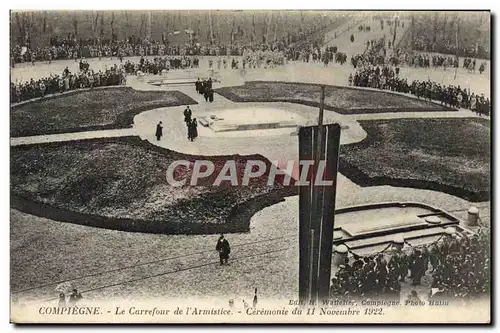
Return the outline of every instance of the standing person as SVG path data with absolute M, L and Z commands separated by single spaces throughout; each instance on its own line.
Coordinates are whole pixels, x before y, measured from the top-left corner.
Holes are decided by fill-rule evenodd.
M 64 292 L 59 294 L 58 307 L 66 307 L 66 301 Z
M 210 89 L 209 87 L 205 87 L 204 89 L 204 93 L 203 93 L 205 101 L 208 102 L 209 100 L 210 93 Z
M 161 121 L 157 124 L 156 131 L 155 135 L 157 139 L 157 141 L 161 141 L 160 140 L 163 134 L 162 132 L 163 128 L 162 126 L 162 122 Z
M 40 89 L 41 97 L 44 97 L 46 89 L 46 87 L 44 83 L 42 82 L 40 82 L 39 89 Z
M 227 264 L 230 252 L 230 247 L 229 242 L 225 239 L 223 234 L 221 234 L 217 243 L 216 247 L 216 251 L 220 252 L 219 253 L 220 261 L 220 265 Z
M 198 136 L 197 129 L 197 123 L 196 118 L 192 118 L 194 119 L 188 123 L 188 138 L 190 141 L 194 141 L 194 139 Z
M 410 269 L 411 269 L 411 273 L 413 281 L 412 280 L 412 285 L 418 285 L 421 283 L 421 279 L 422 277 L 425 273 L 424 262 L 425 264 L 425 259 L 421 252 L 422 251 L 416 250 L 413 258 L 413 262 Z
M 191 121 L 192 112 L 190 108 L 189 107 L 188 105 L 187 107 L 184 111 L 184 121 L 186 124 L 186 126 L 190 126 L 189 125 Z
M 201 85 L 201 82 L 199 77 L 195 83 L 196 92 L 198 92 L 199 93 Z
M 209 102 L 212 103 L 214 99 L 214 90 L 210 88 L 209 87 L 208 98 Z

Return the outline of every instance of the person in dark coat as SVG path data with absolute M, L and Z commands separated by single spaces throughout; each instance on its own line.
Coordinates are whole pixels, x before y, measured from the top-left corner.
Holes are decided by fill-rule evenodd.
M 197 127 L 197 123 L 196 118 L 192 118 L 194 119 L 188 124 L 188 138 L 190 141 L 194 141 L 194 139 L 198 136 Z
M 207 87 L 205 87 L 204 90 L 204 98 L 206 102 L 208 102 L 210 94 L 210 91 L 211 89 Z
M 199 93 L 201 85 L 201 82 L 199 78 L 198 78 L 196 82 L 195 83 L 196 91 Z
M 204 79 L 201 83 L 200 81 L 199 87 L 199 91 L 198 92 L 203 95 L 204 95 L 206 87 L 206 82 Z
M 221 234 L 218 241 L 216 245 L 216 249 L 219 253 L 220 261 L 220 265 L 227 264 L 230 252 L 230 247 L 229 242 L 225 239 L 223 234 Z
M 425 264 L 425 259 L 423 255 L 420 251 L 416 250 L 413 258 L 413 262 L 411 268 L 411 274 L 413 279 L 412 284 L 413 285 L 418 285 L 421 283 L 421 279 L 422 277 L 425 273 L 424 262 Z
M 189 126 L 189 124 L 191 121 L 192 112 L 190 108 L 189 107 L 188 105 L 187 107 L 184 111 L 184 120 L 186 124 L 186 126 Z
M 209 97 L 209 102 L 213 102 L 214 98 L 214 90 L 210 88 L 209 89 L 209 94 L 208 99 Z
M 163 134 L 162 132 L 163 128 L 162 126 L 162 122 L 161 121 L 157 124 L 156 131 L 155 135 L 157 139 L 157 141 L 161 141 L 160 140 Z

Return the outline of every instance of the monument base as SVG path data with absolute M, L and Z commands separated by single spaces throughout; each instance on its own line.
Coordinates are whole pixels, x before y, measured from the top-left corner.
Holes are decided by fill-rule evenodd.
M 198 118 L 198 122 L 203 126 L 209 128 L 215 132 L 243 131 L 256 130 L 268 130 L 288 128 L 295 128 L 305 121 L 302 117 L 287 111 L 278 109 L 254 108 L 245 109 L 225 110 L 213 115 Z

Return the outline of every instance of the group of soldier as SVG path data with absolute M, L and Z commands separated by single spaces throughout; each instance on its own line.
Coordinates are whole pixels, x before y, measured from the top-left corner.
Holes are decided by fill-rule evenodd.
M 160 75 L 165 70 L 176 69 L 199 68 L 199 57 L 173 57 L 167 56 L 169 57 L 155 57 L 152 59 L 148 59 L 141 56 L 139 63 L 135 63 L 128 60 L 125 62 L 124 66 L 127 73 L 135 75 L 139 71 L 143 73 L 151 74 L 156 75 Z
M 489 273 L 490 267 L 487 235 L 482 234 L 470 236 L 463 234 L 459 236 L 445 236 L 432 244 L 418 248 L 410 247 L 411 252 L 407 253 L 404 249 L 393 249 L 372 256 L 364 257 L 354 254 L 351 259 L 346 258 L 345 264 L 339 265 L 339 269 L 332 280 L 330 291 L 332 298 L 370 298 L 382 296 L 386 299 L 400 300 L 401 284 L 410 279 L 413 286 L 422 284 L 422 278 L 428 273 L 432 274 L 432 280 L 428 289 L 435 288 L 445 295 L 455 297 L 472 298 L 489 293 L 490 286 Z
M 200 94 L 204 96 L 206 102 L 213 102 L 214 96 L 214 91 L 212 87 L 213 83 L 211 78 L 200 80 L 200 78 L 199 77 L 195 83 L 195 85 L 196 91 Z
M 399 77 L 399 67 L 394 70 L 391 66 L 378 67 L 369 66 L 357 71 L 354 76 L 350 73 L 349 80 L 349 84 L 355 86 L 376 88 L 412 94 L 419 98 L 437 101 L 446 106 L 452 107 L 469 109 L 475 112 L 479 115 L 489 115 L 491 110 L 491 104 L 489 98 L 484 96 L 484 94 L 479 95 L 470 92 L 470 89 L 466 89 L 459 86 L 447 85 L 443 85 L 429 80 L 423 81 L 414 80 L 409 84 L 407 80 Z
M 11 103 L 16 103 L 27 100 L 43 97 L 50 94 L 61 93 L 72 90 L 84 88 L 91 88 L 96 87 L 121 85 L 125 84 L 125 71 L 116 65 L 114 65 L 103 71 L 95 71 L 90 68 L 87 63 L 82 62 L 80 65 L 81 70 L 77 73 L 72 73 L 67 66 L 61 75 L 51 75 L 47 77 L 36 80 L 32 78 L 30 81 L 23 82 L 11 82 Z
M 451 56 L 435 55 L 413 52 L 406 52 L 400 49 L 394 49 L 388 54 L 385 47 L 384 39 L 367 41 L 367 50 L 362 54 L 358 54 L 351 57 L 351 63 L 355 69 L 369 65 L 375 66 L 380 65 L 405 66 L 417 68 L 436 68 L 441 67 L 445 70 L 448 68 L 459 68 L 460 64 L 459 58 Z M 476 71 L 476 59 L 467 58 L 463 60 L 463 68 L 467 69 L 469 73 Z M 478 68 L 480 75 L 486 70 L 486 63 L 482 62 Z
M 445 71 L 447 67 L 448 68 L 460 68 L 460 61 L 458 57 L 447 56 L 439 55 L 432 55 L 417 53 L 411 54 L 400 52 L 398 56 L 394 56 L 393 63 L 397 57 L 397 63 L 404 63 L 410 67 L 428 68 L 432 67 L 435 68 L 442 67 Z M 469 58 L 465 58 L 462 63 L 462 67 L 468 70 L 469 73 L 476 71 L 476 59 Z M 482 62 L 478 69 L 479 73 L 482 74 L 485 70 L 485 62 Z
M 248 49 L 243 52 L 242 59 L 242 68 L 260 68 L 262 67 L 267 68 L 271 68 L 285 64 L 285 55 L 283 51 L 276 50 L 276 51 L 267 50 L 265 51 Z

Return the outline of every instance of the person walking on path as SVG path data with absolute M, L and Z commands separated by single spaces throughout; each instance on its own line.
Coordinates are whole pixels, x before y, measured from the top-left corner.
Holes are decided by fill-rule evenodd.
M 156 128 L 156 132 L 155 135 L 157 139 L 157 141 L 161 141 L 160 140 L 163 135 L 163 130 L 162 123 L 161 121 L 157 124 Z
M 186 126 L 190 126 L 189 125 L 191 121 L 192 111 L 188 105 L 187 107 L 184 111 L 184 121 L 186 124 Z
M 220 265 L 227 264 L 228 264 L 228 260 L 230 252 L 230 247 L 229 242 L 225 239 L 223 234 L 221 234 L 218 240 L 216 247 L 216 251 L 219 251 Z
M 197 127 L 197 123 L 196 118 L 192 118 L 194 119 L 188 123 L 188 138 L 190 141 L 194 141 L 198 135 Z

